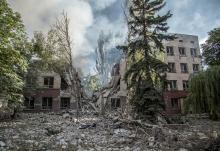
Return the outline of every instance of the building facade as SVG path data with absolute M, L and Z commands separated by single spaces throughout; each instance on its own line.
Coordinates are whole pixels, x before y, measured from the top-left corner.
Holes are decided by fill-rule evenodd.
M 198 36 L 181 34 L 175 34 L 176 39 L 169 41 L 164 41 L 163 44 L 165 49 L 165 53 L 163 59 L 164 62 L 169 65 L 169 70 L 166 74 L 166 87 L 163 93 L 165 104 L 165 114 L 170 115 L 179 114 L 183 113 L 183 104 L 184 98 L 186 98 L 188 94 L 187 90 L 189 85 L 188 84 L 189 79 L 192 74 L 201 70 L 201 57 L 199 45 Z M 118 84 L 119 88 L 118 92 L 113 95 L 114 97 L 109 98 L 117 98 L 118 104 L 124 104 L 122 105 L 128 104 L 126 100 L 127 96 L 127 86 L 123 78 L 126 71 L 126 67 L 127 61 L 123 58 L 120 63 L 120 68 L 117 68 L 119 74 L 113 74 L 112 77 L 113 80 L 116 76 L 120 76 L 120 80 Z M 118 106 L 118 107 L 126 108 L 123 106 Z M 114 100 L 113 103 L 114 105 Z
M 166 53 L 164 58 L 164 62 L 168 64 L 169 68 L 169 72 L 167 72 L 167 84 L 166 89 L 164 92 L 164 97 L 166 108 L 166 113 L 169 114 L 175 114 L 183 112 L 183 100 L 187 95 L 188 82 L 190 77 L 192 74 L 201 70 L 201 57 L 199 45 L 198 36 L 181 34 L 175 34 L 177 38 L 173 40 L 164 42 L 164 46 L 166 50 Z
M 36 77 L 35 84 L 33 84 L 33 76 L 29 77 L 27 76 L 25 89 L 24 91 L 24 95 L 25 99 L 24 101 L 25 111 L 59 111 L 59 110 L 72 108 L 73 110 L 76 106 L 76 103 L 75 99 L 71 96 L 70 92 L 71 92 L 69 87 L 68 86 L 68 85 L 64 79 L 60 77 L 60 75 L 54 72 L 45 72 L 47 73 L 42 73 Z

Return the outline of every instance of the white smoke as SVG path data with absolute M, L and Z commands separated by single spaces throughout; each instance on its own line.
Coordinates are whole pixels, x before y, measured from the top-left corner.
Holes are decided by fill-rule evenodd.
M 123 18 L 115 21 L 109 21 L 106 15 L 99 14 L 97 17 L 95 11 L 101 11 L 115 3 L 114 2 L 119 0 L 8 0 L 12 8 L 16 11 L 20 13 L 24 23 L 27 32 L 30 38 L 32 38 L 34 31 L 41 31 L 45 33 L 48 31 L 55 22 L 57 17 L 59 17 L 63 11 L 67 12 L 68 16 L 70 19 L 70 28 L 71 38 L 73 42 L 73 55 L 75 56 L 75 60 L 78 60 L 78 65 L 85 68 L 91 68 L 88 64 L 94 63 L 94 60 L 88 60 L 88 58 L 84 57 L 93 52 L 97 46 L 97 39 L 100 32 L 102 30 L 107 33 L 112 32 L 116 33 L 119 32 L 123 32 Z
M 30 37 L 32 37 L 34 31 L 40 31 L 47 32 L 50 28 L 55 22 L 57 17 L 64 11 L 67 12 L 68 16 L 70 19 L 70 27 L 71 39 L 73 39 L 73 47 L 75 51 L 74 50 L 74 55 L 80 55 L 80 53 L 84 53 L 89 50 L 89 44 L 85 36 L 87 28 L 91 26 L 93 22 L 93 16 L 92 9 L 89 3 L 85 1 L 81 0 L 69 0 L 67 1 L 57 0 L 11 0 L 9 2 L 13 8 L 21 14 L 23 20 L 28 33 Z M 82 45 L 83 46 L 87 49 L 82 49 Z
M 87 0 L 93 3 L 95 7 L 96 10 L 102 10 L 116 2 L 118 0 Z

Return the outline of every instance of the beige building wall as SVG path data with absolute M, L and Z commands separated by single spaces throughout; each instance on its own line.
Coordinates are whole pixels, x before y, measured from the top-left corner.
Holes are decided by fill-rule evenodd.
M 54 72 L 49 72 L 45 73 L 41 73 L 39 77 L 38 75 L 38 85 L 40 88 L 44 88 L 44 77 L 54 77 L 54 82 L 53 89 L 60 89 L 61 83 L 61 79 L 60 75 Z
M 183 90 L 183 85 L 182 81 L 184 80 L 188 81 L 189 77 L 193 73 L 193 64 L 199 64 L 199 71 L 201 68 L 201 56 L 198 38 L 198 36 L 189 35 L 181 34 L 176 34 L 177 39 L 170 41 L 165 41 L 164 44 L 165 50 L 166 52 L 166 47 L 169 46 L 173 47 L 174 55 L 175 56 L 171 56 L 167 55 L 167 52 L 165 55 L 165 63 L 171 62 L 175 63 L 176 73 L 167 73 L 167 80 L 177 80 L 177 90 Z M 181 70 L 180 63 L 187 63 L 188 71 L 188 73 L 181 73 Z M 186 56 L 181 56 L 179 53 L 179 47 L 184 47 L 186 52 Z M 195 48 L 198 56 L 194 57 L 191 54 L 190 48 Z
M 120 64 L 120 77 L 121 75 L 120 84 L 120 94 L 121 96 L 125 96 L 126 98 L 127 94 L 127 85 L 124 79 L 124 74 L 125 76 L 127 62 L 126 59 L 122 58 L 124 59 L 121 59 Z

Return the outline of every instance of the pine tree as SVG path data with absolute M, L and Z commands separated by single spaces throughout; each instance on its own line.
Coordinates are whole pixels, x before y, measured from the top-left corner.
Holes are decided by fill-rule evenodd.
M 167 70 L 167 65 L 157 58 L 157 53 L 163 53 L 164 49 L 162 42 L 164 40 L 174 39 L 174 37 L 170 35 L 166 34 L 168 27 L 166 22 L 172 15 L 169 10 L 165 15 L 159 15 L 158 13 L 165 5 L 164 0 L 131 0 L 128 4 L 129 12 L 127 20 L 128 22 L 129 38 L 127 47 L 121 47 L 122 49 L 126 49 L 127 56 L 129 61 L 128 64 L 129 64 L 128 69 L 125 75 L 125 79 L 128 84 L 128 88 L 130 97 L 130 101 L 133 106 L 135 111 L 139 113 L 150 115 L 154 115 L 163 109 L 163 104 L 162 95 L 160 89 L 162 86 L 163 73 Z

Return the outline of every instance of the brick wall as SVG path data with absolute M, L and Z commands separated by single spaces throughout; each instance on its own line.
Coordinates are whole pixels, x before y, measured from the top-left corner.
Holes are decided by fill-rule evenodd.
M 180 90 L 178 91 L 165 91 L 163 94 L 164 99 L 165 103 L 165 114 L 171 115 L 174 114 L 181 114 L 183 110 L 183 108 L 182 104 L 183 98 L 187 97 L 188 93 L 186 91 L 182 91 Z M 172 108 L 171 101 L 172 97 L 173 98 L 179 99 L 178 107 L 176 108 Z

